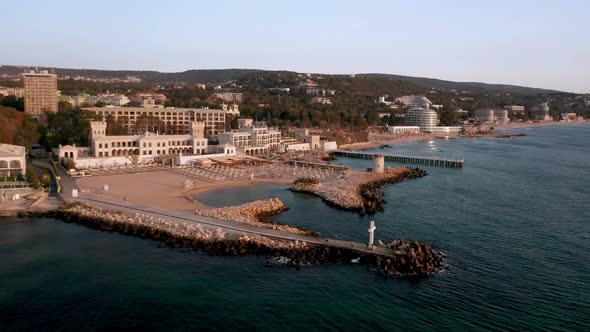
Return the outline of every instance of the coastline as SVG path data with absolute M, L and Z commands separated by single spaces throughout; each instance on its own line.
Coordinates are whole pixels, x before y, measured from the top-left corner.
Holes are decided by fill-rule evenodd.
M 512 129 L 534 127 L 554 126 L 561 125 L 559 126 L 582 124 L 590 124 L 590 121 L 571 121 L 569 122 L 541 122 L 523 123 L 519 122 L 515 123 L 501 124 L 494 125 L 494 130 L 503 130 L 496 135 L 484 134 L 477 134 L 467 135 L 454 133 L 442 134 L 434 134 L 432 133 L 416 135 L 412 135 L 404 137 L 391 138 L 386 134 L 373 134 L 369 137 L 379 137 L 379 138 L 371 141 L 346 144 L 338 147 L 343 150 L 361 150 L 375 148 L 379 147 L 383 145 L 403 143 L 437 138 L 442 137 L 456 137 L 496 137 L 501 138 L 513 136 L 523 136 L 522 134 L 516 133 L 509 133 L 502 131 L 506 129 Z

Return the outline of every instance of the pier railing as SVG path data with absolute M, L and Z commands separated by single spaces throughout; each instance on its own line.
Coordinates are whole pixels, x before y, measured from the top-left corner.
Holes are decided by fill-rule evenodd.
M 388 161 L 405 164 L 414 164 L 419 165 L 440 167 L 455 168 L 462 168 L 464 164 L 464 159 L 460 158 L 454 159 L 427 157 L 404 156 L 385 154 L 351 151 L 336 150 L 332 152 L 333 155 L 346 157 L 350 158 L 365 159 L 373 160 L 376 155 L 383 155 L 385 160 Z

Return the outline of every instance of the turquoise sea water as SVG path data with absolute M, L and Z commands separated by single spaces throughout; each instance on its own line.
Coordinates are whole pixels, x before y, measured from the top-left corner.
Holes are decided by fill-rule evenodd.
M 339 330 L 507 330 L 590 330 L 590 211 L 588 207 L 590 195 L 590 125 L 518 129 L 526 137 L 441 140 L 412 142 L 377 151 L 418 155 L 461 156 L 467 161 L 463 169 L 426 168 L 430 175 L 385 188 L 387 202 L 385 213 L 369 217 L 327 207 L 319 198 L 290 192 L 277 185 L 223 189 L 197 197 L 210 205 L 231 204 L 277 196 L 290 206 L 290 210 L 271 219 L 277 222 L 299 225 L 336 238 L 366 241 L 368 221 L 374 219 L 377 225 L 376 238 L 389 239 L 403 237 L 432 243 L 434 247 L 447 253 L 452 271 L 416 281 L 383 278 L 359 265 L 334 265 L 308 266 L 298 270 L 287 268 L 266 268 L 262 257 L 212 257 L 159 246 L 157 242 L 100 232 L 50 219 L 4 219 L 0 224 L 0 330 L 104 330 L 127 328 L 154 330 L 182 329 Z M 339 158 L 338 163 L 361 168 L 369 167 L 371 161 Z

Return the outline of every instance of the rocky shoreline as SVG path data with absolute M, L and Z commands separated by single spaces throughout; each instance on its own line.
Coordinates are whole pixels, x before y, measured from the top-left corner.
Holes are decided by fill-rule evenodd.
M 288 206 L 277 198 L 273 198 L 266 200 L 259 200 L 235 206 L 216 208 L 206 208 L 198 209 L 194 211 L 196 215 L 218 219 L 239 222 L 256 226 L 278 230 L 286 231 L 297 234 L 312 235 L 317 235 L 309 230 L 287 225 L 270 223 L 265 218 L 288 210 Z
M 388 168 L 382 173 L 375 173 L 353 170 L 346 171 L 344 175 L 335 180 L 322 182 L 310 181 L 297 181 L 291 185 L 289 189 L 296 192 L 302 192 L 312 194 L 321 198 L 327 203 L 333 206 L 346 210 L 355 211 L 364 214 L 374 214 L 378 212 L 383 212 L 385 202 L 381 188 L 384 184 L 395 184 L 407 179 L 426 176 L 427 172 L 419 168 L 397 167 L 399 168 Z
M 410 277 L 425 276 L 438 271 L 446 267 L 441 253 L 434 252 L 430 246 L 413 241 L 407 242 L 400 240 L 389 243 L 379 242 L 379 246 L 387 246 L 395 250 L 395 257 L 383 256 L 376 254 L 360 254 L 349 249 L 312 245 L 304 241 L 275 240 L 262 236 L 250 236 L 242 234 L 232 240 L 221 228 L 211 231 L 198 224 L 177 221 L 141 214 L 131 216 L 82 204 L 73 204 L 58 210 L 39 212 L 27 212 L 22 215 L 44 216 L 61 219 L 66 222 L 79 224 L 94 229 L 160 241 L 169 247 L 189 249 L 217 256 L 240 256 L 250 254 L 266 256 L 268 265 L 290 265 L 299 267 L 310 264 L 339 263 L 347 263 L 356 262 L 365 264 L 371 269 L 387 277 Z
M 395 253 L 395 258 L 387 258 L 380 256 L 375 256 L 368 260 L 367 264 L 369 268 L 373 268 L 387 276 L 408 276 L 425 275 L 449 268 L 444 259 L 444 255 L 440 252 L 434 251 L 430 245 L 425 243 L 420 243 L 416 241 L 408 241 L 400 239 L 388 243 L 382 241 L 378 241 L 378 246 L 393 249 Z

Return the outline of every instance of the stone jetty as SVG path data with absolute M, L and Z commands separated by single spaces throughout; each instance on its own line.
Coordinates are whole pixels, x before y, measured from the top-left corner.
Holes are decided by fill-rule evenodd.
M 429 245 L 411 241 L 397 240 L 390 243 L 379 241 L 378 245 L 394 249 L 394 255 L 362 254 L 349 249 L 312 244 L 303 241 L 278 240 L 258 235 L 235 234 L 230 235 L 220 228 L 212 230 L 195 223 L 184 222 L 137 213 L 130 215 L 81 204 L 72 204 L 58 210 L 39 212 L 28 212 L 29 215 L 39 215 L 61 219 L 66 222 L 80 224 L 93 229 L 161 241 L 169 247 L 191 249 L 195 251 L 220 256 L 238 256 L 252 254 L 265 256 L 270 265 L 285 262 L 298 267 L 310 264 L 337 263 L 349 263 L 353 261 L 365 264 L 371 269 L 387 277 L 400 276 L 420 276 L 430 274 L 446 267 L 441 254 L 434 251 Z
M 382 193 L 380 189 L 383 185 L 397 183 L 409 178 L 421 177 L 427 175 L 426 171 L 418 168 L 399 167 L 395 168 L 388 168 L 382 173 L 376 173 L 354 170 L 346 170 L 343 175 L 333 180 L 318 182 L 320 181 L 301 179 L 293 183 L 290 187 L 292 191 L 309 193 L 320 197 L 329 204 L 347 210 L 355 211 L 362 213 L 372 214 L 383 211 L 385 201 Z
M 206 208 L 198 209 L 194 211 L 196 215 L 218 219 L 244 223 L 261 227 L 285 231 L 297 234 L 314 235 L 311 231 L 292 226 L 270 223 L 264 218 L 288 210 L 288 206 L 277 198 L 273 198 L 266 200 L 259 200 L 239 205 L 219 208 Z

